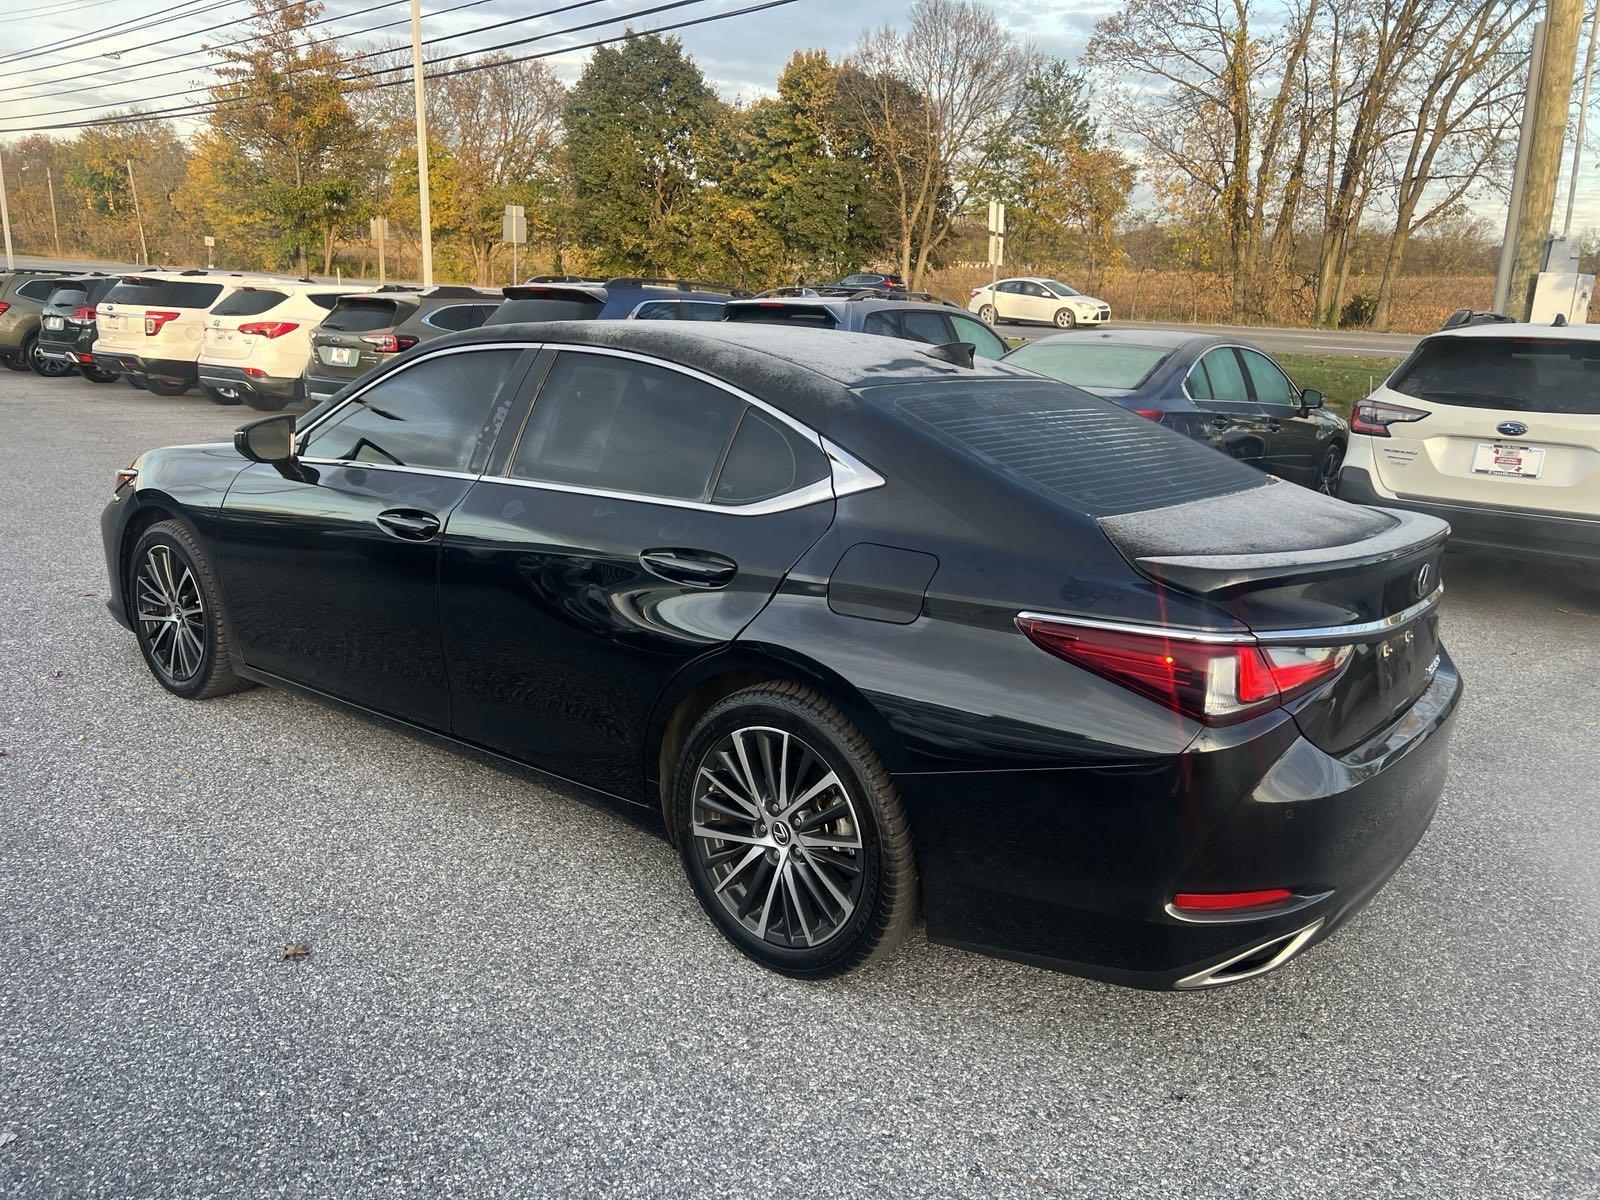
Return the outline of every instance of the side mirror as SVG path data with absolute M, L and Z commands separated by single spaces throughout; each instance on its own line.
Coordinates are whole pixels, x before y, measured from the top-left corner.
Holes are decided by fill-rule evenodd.
M 238 428 L 234 435 L 234 446 L 240 454 L 251 461 L 270 464 L 286 464 L 294 459 L 294 443 L 295 415 L 281 414 L 253 421 Z
M 1325 395 L 1318 390 L 1308 388 L 1301 391 L 1301 403 L 1303 408 L 1308 411 L 1322 408 L 1325 404 Z

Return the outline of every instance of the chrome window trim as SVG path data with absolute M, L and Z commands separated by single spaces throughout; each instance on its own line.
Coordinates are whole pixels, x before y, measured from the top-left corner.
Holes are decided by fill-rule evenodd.
M 1198 627 L 1109 620 L 1071 615 L 1025 611 L 1018 614 L 1017 620 L 1038 620 L 1101 630 L 1139 635 L 1161 635 L 1175 641 L 1222 645 L 1311 645 L 1360 640 L 1391 631 L 1423 615 L 1438 605 L 1444 592 L 1442 580 L 1429 595 L 1404 609 L 1378 620 L 1344 625 L 1250 632 L 1209 629 Z
M 1296 388 L 1294 382 L 1269 354 L 1259 348 L 1241 343 L 1223 342 L 1205 349 L 1186 372 L 1181 384 L 1184 395 L 1193 402 L 1200 402 L 1188 389 L 1188 381 L 1194 370 L 1204 358 L 1215 350 L 1228 349 L 1239 351 L 1252 351 L 1265 357 L 1288 381 L 1292 389 Z M 1243 400 L 1213 400 L 1212 402 L 1222 404 L 1256 404 L 1261 402 L 1247 398 Z M 1241 361 L 1240 369 L 1244 374 L 1248 384 L 1248 370 Z M 1262 407 L 1271 408 L 1280 406 L 1263 404 Z
M 470 481 L 479 479 L 480 475 L 473 473 L 378 462 L 356 459 L 341 459 L 297 456 L 297 461 L 314 465 L 335 466 L 356 469 L 372 469 L 420 475 L 425 475 L 466 480 Z
M 588 496 L 595 498 L 634 502 L 737 516 L 755 516 L 795 509 L 835 498 L 835 492 L 831 478 L 825 478 L 795 490 L 766 500 L 744 505 L 719 505 L 699 500 L 688 500 L 622 491 L 501 476 L 484 475 L 480 481 L 541 490 Z

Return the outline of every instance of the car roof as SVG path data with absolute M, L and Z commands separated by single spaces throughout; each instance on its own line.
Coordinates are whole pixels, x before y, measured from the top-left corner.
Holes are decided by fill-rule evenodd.
M 1449 338 L 1505 338 L 1591 341 L 1600 340 L 1600 325 L 1588 323 L 1575 323 L 1559 326 L 1545 323 L 1492 322 L 1438 331 L 1429 335 L 1426 340 Z

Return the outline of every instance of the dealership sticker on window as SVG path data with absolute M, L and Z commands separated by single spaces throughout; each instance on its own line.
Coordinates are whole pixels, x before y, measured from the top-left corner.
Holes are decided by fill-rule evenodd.
M 1471 469 L 1475 473 L 1509 477 L 1537 478 L 1541 473 L 1546 450 L 1540 448 L 1500 443 L 1480 443 L 1475 450 Z

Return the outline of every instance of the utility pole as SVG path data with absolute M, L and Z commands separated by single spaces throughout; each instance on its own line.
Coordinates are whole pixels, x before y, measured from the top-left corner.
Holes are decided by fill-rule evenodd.
M 1566 211 L 1563 226 L 1563 237 L 1570 237 L 1581 164 L 1592 78 L 1596 55 L 1597 37 L 1600 33 L 1600 3 L 1597 2 L 1590 30 L 1583 69 L 1581 94 Z
M 139 236 L 141 253 L 141 265 L 149 266 L 149 257 L 136 186 L 132 165 L 131 158 L 126 160 L 126 166 L 134 208 Z
M 1584 0 L 1548 0 L 1537 92 L 1530 93 L 1527 104 L 1533 107 L 1533 123 L 1520 202 L 1516 207 L 1515 249 L 1508 283 L 1506 311 L 1516 320 L 1528 319 L 1533 278 L 1543 269 L 1546 243 L 1551 230 L 1557 186 L 1571 102 L 1572 84 L 1584 14 Z
M 47 181 L 47 188 L 52 225 L 53 241 L 56 255 L 59 259 L 62 254 L 53 184 L 53 173 L 51 167 L 47 165 L 45 169 Z
M 0 226 L 3 226 L 3 232 L 6 270 L 14 270 L 15 264 L 9 216 L 9 208 L 4 176 L 3 159 L 0 159 Z
M 422 282 L 425 287 L 433 286 L 433 274 L 431 232 L 431 213 L 428 166 L 428 155 L 421 34 L 421 15 L 420 0 L 411 0 L 410 13 L 418 168 L 418 182 L 420 207 L 421 259 Z
M 1496 279 L 1491 306 L 1492 312 L 1507 313 L 1512 270 L 1515 257 L 1516 237 L 1532 135 L 1541 70 L 1546 26 L 1542 20 L 1534 24 L 1523 112 L 1505 226 L 1497 268 Z

